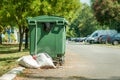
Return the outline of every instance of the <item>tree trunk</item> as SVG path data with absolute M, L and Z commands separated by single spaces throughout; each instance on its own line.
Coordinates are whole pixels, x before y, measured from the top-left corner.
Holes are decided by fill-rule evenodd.
M 22 44 L 24 32 L 22 31 L 22 27 L 20 25 L 19 27 L 20 38 L 19 47 L 19 51 L 22 51 L 23 42 Z
M 2 34 L 0 32 L 0 44 L 2 44 Z
M 29 30 L 30 29 L 26 28 L 25 33 L 25 49 L 28 49 L 28 34 Z
M 23 36 L 24 35 L 20 34 L 20 38 L 19 47 L 19 51 L 22 51 L 22 47 L 23 43 L 22 45 Z

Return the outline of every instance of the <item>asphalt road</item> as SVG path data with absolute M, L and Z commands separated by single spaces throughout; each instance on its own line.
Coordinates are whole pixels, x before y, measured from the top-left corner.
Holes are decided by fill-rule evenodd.
M 80 64 L 79 69 L 80 73 L 79 73 L 80 75 L 85 77 L 94 78 L 105 79 L 105 78 L 109 79 L 113 80 L 111 79 L 116 79 L 120 80 L 120 48 L 104 46 L 92 45 L 85 45 L 77 43 L 71 43 L 67 45 L 67 52 L 72 53 L 79 54 L 79 56 L 80 60 L 78 64 Z
M 65 64 L 63 66 L 56 69 L 27 69 L 22 73 L 23 77 L 19 76 L 16 77 L 15 80 L 94 80 L 120 80 L 120 48 L 118 48 L 94 45 L 87 45 L 79 43 L 67 43 L 66 50 L 65 60 Z

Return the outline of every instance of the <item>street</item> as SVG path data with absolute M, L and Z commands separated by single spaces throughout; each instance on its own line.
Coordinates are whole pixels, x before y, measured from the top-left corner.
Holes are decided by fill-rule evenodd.
M 58 69 L 26 69 L 23 73 L 24 77 L 18 76 L 14 79 L 17 80 L 60 80 L 62 79 L 67 80 L 65 79 L 72 80 L 91 80 L 95 79 L 104 80 L 102 79 L 111 80 L 120 80 L 120 48 L 116 48 L 103 46 L 93 45 L 88 45 L 76 43 L 68 43 L 66 47 L 65 64 L 61 67 L 56 68 Z
M 68 51 L 67 52 L 79 54 L 79 69 L 80 73 L 78 73 L 82 76 L 86 77 L 101 78 L 114 78 L 112 77 L 120 78 L 120 62 L 119 64 L 120 60 L 120 49 L 118 48 L 114 48 L 102 46 L 101 48 L 101 46 L 89 45 L 84 45 L 74 44 L 70 44 L 67 48 Z

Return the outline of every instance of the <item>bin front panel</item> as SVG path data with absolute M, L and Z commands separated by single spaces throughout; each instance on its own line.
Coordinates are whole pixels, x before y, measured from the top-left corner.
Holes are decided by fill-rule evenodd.
M 38 30 L 38 35 L 39 37 L 37 42 L 38 44 L 37 50 L 39 54 L 41 52 L 46 52 L 47 53 L 51 56 L 54 56 L 55 50 L 55 44 L 54 46 L 55 39 L 54 34 L 51 33 L 51 30 L 50 32 L 46 32 L 44 29 L 44 26 L 39 26 L 42 24 L 40 23 L 39 22 L 38 27 L 40 29 L 36 29 Z
M 43 24 L 38 22 L 37 25 L 37 53 L 40 53 L 45 52 L 49 54 L 50 56 L 54 58 L 55 57 L 57 57 L 57 54 L 61 54 L 64 55 L 65 51 L 65 39 L 66 41 L 65 34 L 65 27 L 61 25 L 57 25 L 55 24 L 52 26 L 50 31 L 49 32 L 45 31 L 44 26 L 42 25 Z M 30 34 L 31 38 L 30 39 L 30 44 L 31 42 L 30 46 L 31 50 L 30 48 L 30 52 L 33 56 L 35 53 L 35 38 L 36 40 L 35 35 L 36 37 L 35 32 L 36 31 L 35 26 L 33 27 L 32 25 L 30 29 Z
M 29 25 L 30 35 L 30 54 L 34 55 L 35 53 L 35 25 Z
M 65 52 L 65 44 L 66 38 L 65 31 L 65 27 L 63 26 L 58 28 L 62 29 L 60 31 L 56 36 L 56 53 L 59 54 L 63 55 Z

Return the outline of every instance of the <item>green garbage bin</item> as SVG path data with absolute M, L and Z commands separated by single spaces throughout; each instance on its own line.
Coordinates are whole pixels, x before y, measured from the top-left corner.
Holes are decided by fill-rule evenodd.
M 67 21 L 64 19 L 66 18 L 54 16 L 36 16 L 38 17 L 28 18 L 28 22 L 30 33 L 30 54 L 33 55 L 40 53 L 46 53 L 50 55 L 53 59 L 55 61 L 59 61 L 60 63 L 64 61 L 65 48 L 66 42 L 66 35 L 65 26 L 67 25 Z

